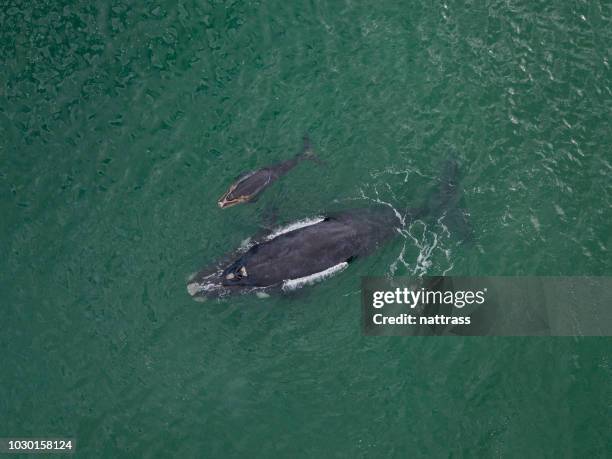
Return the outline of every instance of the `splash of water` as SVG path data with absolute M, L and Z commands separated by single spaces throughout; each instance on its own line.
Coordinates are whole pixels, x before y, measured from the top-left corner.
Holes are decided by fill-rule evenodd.
M 406 214 L 399 210 L 393 203 L 399 201 L 396 197 L 390 184 L 383 181 L 390 197 L 382 197 L 376 184 L 372 185 L 370 190 L 359 188 L 359 195 L 361 199 L 390 207 L 400 222 L 400 227 L 396 230 L 404 239 L 400 252 L 395 259 L 389 266 L 389 275 L 394 276 L 401 265 L 413 276 L 425 276 L 433 265 L 434 254 L 441 251 L 448 264 L 441 275 L 445 275 L 453 269 L 452 252 L 450 248 L 446 248 L 444 242 L 450 239 L 451 235 L 449 229 L 444 223 L 445 214 L 439 217 L 434 225 L 429 225 L 421 220 L 407 221 Z M 371 174 L 376 177 L 386 174 L 405 174 L 407 180 L 408 174 L 416 172 L 421 176 L 425 176 L 412 168 L 402 171 L 388 168 L 384 171 Z M 411 260 L 408 254 L 412 252 L 410 246 L 418 250 L 415 260 Z

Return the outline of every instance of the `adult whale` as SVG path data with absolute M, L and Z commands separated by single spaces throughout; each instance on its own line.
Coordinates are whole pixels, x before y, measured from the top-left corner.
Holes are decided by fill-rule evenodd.
M 381 205 L 363 209 L 355 209 L 336 214 L 296 222 L 284 228 L 274 231 L 238 250 L 226 259 L 193 275 L 188 282 L 187 289 L 190 295 L 196 299 L 214 298 L 236 293 L 265 292 L 292 289 L 330 276 L 342 270 L 355 259 L 370 253 L 390 240 L 407 221 L 439 215 L 455 207 L 458 201 L 460 189 L 457 182 L 458 168 L 456 159 L 450 159 L 446 163 L 438 186 L 422 206 L 407 210 L 403 216 L 389 206 Z

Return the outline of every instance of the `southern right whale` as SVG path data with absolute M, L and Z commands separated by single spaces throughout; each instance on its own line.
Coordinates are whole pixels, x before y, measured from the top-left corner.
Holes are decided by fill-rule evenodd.
M 355 259 L 367 255 L 387 242 L 395 235 L 405 222 L 428 217 L 437 217 L 452 210 L 458 203 L 460 191 L 458 180 L 458 162 L 452 158 L 445 162 L 439 183 L 435 190 L 421 206 L 407 210 L 403 216 L 390 206 L 380 205 L 367 208 L 356 209 L 300 221 L 265 235 L 210 267 L 202 270 L 191 277 L 187 286 L 188 293 L 196 299 L 213 298 L 235 293 L 266 292 L 290 289 L 334 274 L 342 270 Z
M 303 160 L 308 159 L 320 164 L 320 161 L 313 151 L 309 137 L 306 134 L 303 139 L 303 145 L 301 151 L 292 158 L 277 164 L 265 167 L 239 175 L 227 191 L 219 198 L 218 202 L 219 208 L 225 208 L 247 202 L 254 202 L 258 196 L 263 191 L 276 180 L 287 173 Z

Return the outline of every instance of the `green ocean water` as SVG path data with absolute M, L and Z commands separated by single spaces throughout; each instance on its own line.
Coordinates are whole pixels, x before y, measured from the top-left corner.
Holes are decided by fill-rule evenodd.
M 612 73 L 612 3 L 605 1 L 370 2 L 369 1 L 119 2 L 6 1 L 0 6 L 0 351 L 0 436 L 76 437 L 78 457 L 609 457 L 612 453 L 612 348 L 610 338 L 367 338 L 361 334 L 359 282 L 363 275 L 610 275 L 612 239 Z M 197 304 L 186 294 L 186 276 L 232 249 L 258 230 L 268 209 L 276 209 L 280 223 L 382 200 L 400 209 L 423 200 L 450 149 L 459 153 L 465 203 L 474 232 L 473 244 L 462 244 L 444 223 L 411 224 L 410 232 L 336 277 L 287 297 L 258 298 L 247 296 Z M 306 131 L 326 166 L 303 163 L 254 203 L 220 211 L 215 202 L 239 173 L 288 158 L 297 152 Z

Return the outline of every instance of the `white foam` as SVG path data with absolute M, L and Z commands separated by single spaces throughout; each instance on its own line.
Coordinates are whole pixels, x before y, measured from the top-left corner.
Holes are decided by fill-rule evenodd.
M 210 282 L 206 283 L 202 283 L 192 282 L 187 285 L 187 290 L 190 295 L 193 296 L 201 292 L 205 292 L 213 290 L 219 287 L 219 284 L 214 283 Z
M 401 251 L 397 258 L 393 262 L 390 266 L 389 269 L 391 275 L 394 276 L 396 272 L 398 267 L 398 263 L 401 262 L 404 266 L 408 267 L 408 265 L 404 258 L 405 254 L 406 246 L 406 241 L 404 241 Z M 402 234 L 401 231 L 398 230 L 399 233 Z
M 278 229 L 274 231 L 269 235 L 264 238 L 264 240 L 269 241 L 283 234 L 302 228 L 314 225 L 323 221 L 325 217 L 319 216 L 308 219 L 300 220 Z
M 425 275 L 433 265 L 433 256 L 435 251 L 441 251 L 449 265 L 444 271 L 444 275 L 453 269 L 452 252 L 450 248 L 445 248 L 442 246 L 443 238 L 449 239 L 450 235 L 446 226 L 442 224 L 440 219 L 435 228 L 428 228 L 427 224 L 419 220 L 412 222 L 408 228 L 400 231 L 405 241 L 401 251 L 397 258 L 389 267 L 391 275 L 394 275 L 400 263 L 414 275 L 419 277 Z M 419 250 L 413 267 L 412 263 L 406 260 L 406 250 L 408 241 L 412 241 L 412 245 Z M 422 227 L 422 234 L 419 236 L 413 234 L 416 227 Z
M 190 296 L 193 296 L 202 290 L 201 288 L 201 284 L 197 283 L 198 282 L 195 282 L 187 284 L 187 290 Z
M 238 249 L 238 252 L 241 253 L 248 251 L 255 243 L 252 240 L 250 236 L 242 241 Z
M 360 189 L 361 198 L 375 202 L 379 204 L 384 205 L 391 208 L 395 215 L 398 219 L 403 229 L 406 226 L 405 217 L 400 214 L 400 213 L 391 203 L 381 200 L 379 196 L 378 189 L 374 185 L 374 190 L 376 194 L 376 199 L 371 198 L 365 195 L 364 190 Z
M 201 292 L 206 292 L 220 289 L 220 285 L 218 282 L 214 282 L 207 281 L 212 278 L 214 279 L 219 277 L 222 271 L 218 271 L 210 274 L 201 279 L 201 281 L 199 282 L 192 281 L 187 284 L 187 290 L 190 296 L 194 296 Z M 196 276 L 192 275 L 192 279 Z
M 433 177 L 422 173 L 420 170 L 414 167 L 408 167 L 405 169 L 398 169 L 391 167 L 378 171 L 371 173 L 371 176 L 375 178 L 385 174 L 396 175 L 404 175 L 404 183 L 407 183 L 409 178 L 410 174 L 414 173 L 422 177 L 431 179 Z
M 420 241 L 411 233 L 412 225 L 408 229 L 407 234 L 413 241 L 416 246 L 419 250 L 419 253 L 417 257 L 416 264 L 411 275 L 417 275 L 421 276 L 427 273 L 428 268 L 432 266 L 433 263 L 431 259 L 434 250 L 438 245 L 438 234 L 433 231 L 428 231 L 427 225 L 423 222 L 419 222 L 422 224 L 423 230 Z M 431 243 L 428 239 L 428 234 L 431 234 L 432 238 Z
M 316 273 L 303 277 L 295 279 L 286 280 L 283 282 L 282 289 L 284 291 L 288 291 L 292 290 L 324 280 L 334 275 L 343 270 L 348 266 L 348 262 L 342 262 L 327 269 L 323 271 Z

